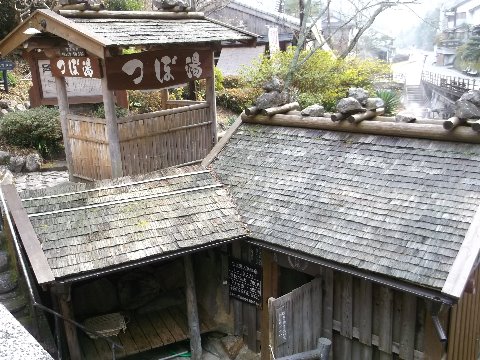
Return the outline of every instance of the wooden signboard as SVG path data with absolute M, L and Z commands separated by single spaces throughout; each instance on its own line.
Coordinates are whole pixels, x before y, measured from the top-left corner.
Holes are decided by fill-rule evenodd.
M 152 51 L 133 54 L 110 57 L 105 59 L 106 69 L 106 74 L 109 90 L 116 90 L 130 89 L 135 90 L 164 88 L 203 78 L 208 78 L 213 76 L 213 55 L 211 50 L 179 49 L 180 50 L 170 49 L 168 50 Z
M 86 51 L 85 49 L 73 47 L 74 48 L 65 48 L 60 51 L 61 56 L 64 57 L 85 57 L 86 55 Z
M 101 78 L 102 74 L 99 60 L 98 58 L 82 57 L 59 57 L 50 59 L 50 66 L 53 76 L 75 77 L 90 78 Z
M 229 265 L 229 294 L 230 296 L 247 303 L 260 306 L 262 302 L 262 268 L 258 266 L 235 259 L 230 258 Z

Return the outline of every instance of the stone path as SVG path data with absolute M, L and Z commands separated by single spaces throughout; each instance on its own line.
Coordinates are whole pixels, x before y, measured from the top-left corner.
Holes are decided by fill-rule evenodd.
M 47 187 L 51 187 L 59 184 L 68 181 L 68 171 L 43 171 L 45 172 L 19 173 L 14 174 L 14 183 L 16 187 L 18 192 L 28 189 L 38 189 Z

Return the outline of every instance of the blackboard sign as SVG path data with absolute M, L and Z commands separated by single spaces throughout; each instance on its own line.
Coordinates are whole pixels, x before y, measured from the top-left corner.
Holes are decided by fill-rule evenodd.
M 230 258 L 229 265 L 229 294 L 230 296 L 242 301 L 259 306 L 262 302 L 262 268 L 259 266 L 241 261 L 236 259 Z

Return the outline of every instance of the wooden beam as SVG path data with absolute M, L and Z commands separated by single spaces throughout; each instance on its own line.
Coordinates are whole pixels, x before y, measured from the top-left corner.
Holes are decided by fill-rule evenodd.
M 473 269 L 476 260 L 480 253 L 480 243 L 479 239 L 480 235 L 480 207 L 478 207 L 476 212 L 471 221 L 464 240 L 454 261 L 450 269 L 449 273 L 442 289 L 442 293 L 452 296 L 458 299 L 460 297 Z
M 293 102 L 284 105 L 260 110 L 260 113 L 265 116 L 273 116 L 271 115 L 286 113 L 293 110 L 298 110 L 300 107 L 298 102 Z M 246 108 L 245 113 L 247 114 L 247 109 L 248 111 L 250 110 Z
M 114 92 L 108 89 L 107 77 L 103 77 L 101 80 L 102 86 L 102 90 L 105 113 L 106 126 L 107 130 L 107 136 L 111 167 L 111 174 L 112 178 L 123 177 L 123 172 L 119 137 L 117 120 L 115 108 Z M 103 71 L 106 72 L 104 60 L 102 61 Z
M 212 69 L 212 76 L 206 79 L 206 100 L 209 105 L 210 118 L 212 122 L 211 128 L 212 134 L 212 139 L 213 143 L 209 149 L 213 148 L 217 142 L 217 120 L 216 107 L 215 84 L 215 77 L 214 72 Z M 215 65 L 214 64 L 214 57 L 212 53 L 212 62 L 211 66 L 214 70 Z
M 402 359 L 410 360 L 414 360 L 415 340 L 416 318 L 417 308 L 416 304 L 417 300 L 415 296 L 407 293 L 402 293 L 401 330 L 400 349 L 399 354 Z
M 191 255 L 186 255 L 184 258 L 186 288 L 187 313 L 190 336 L 190 340 L 191 358 L 194 360 L 200 360 L 202 356 L 202 351 L 199 320 L 196 295 L 194 274 Z
M 314 129 L 328 130 L 367 134 L 419 138 L 435 140 L 452 141 L 472 143 L 480 144 L 480 135 L 468 127 L 458 127 L 451 131 L 444 130 L 441 121 L 439 125 L 429 124 L 401 123 L 377 121 L 368 121 L 357 124 L 351 124 L 345 121 L 333 122 L 330 119 L 322 117 L 303 117 L 299 116 L 278 114 L 270 117 L 261 116 L 249 117 L 242 114 L 242 121 L 250 123 L 279 126 L 285 126 Z
M 64 77 L 55 77 L 56 88 L 57 92 L 57 97 L 59 109 L 61 126 L 64 143 L 64 146 L 69 176 L 69 180 L 72 181 L 73 179 L 73 159 L 70 145 L 70 141 L 68 129 L 68 119 L 69 107 L 68 96 L 66 86 L 66 82 Z
M 225 146 L 227 144 L 231 137 L 238 128 L 242 123 L 242 120 L 239 116 L 234 123 L 228 128 L 225 134 L 209 153 L 203 160 L 201 163 L 202 166 L 206 167 L 211 164 L 216 157 Z
M 466 119 L 461 119 L 455 116 L 454 117 L 450 117 L 450 118 L 444 121 L 443 126 L 445 130 L 451 130 L 460 125 L 464 125 L 462 124 L 466 123 Z
M 54 289 L 55 293 L 56 293 L 60 309 L 60 313 L 67 319 L 74 320 L 74 313 L 70 293 L 70 285 L 56 285 Z M 81 350 L 78 339 L 77 330 L 75 325 L 68 321 L 63 321 L 70 357 L 71 360 L 82 360 Z
M 55 279 L 53 273 L 48 263 L 35 232 L 26 212 L 21 203 L 20 197 L 19 197 L 14 185 L 4 185 L 0 187 L 3 193 L 8 207 L 24 247 L 26 253 L 38 283 L 41 284 L 52 283 Z

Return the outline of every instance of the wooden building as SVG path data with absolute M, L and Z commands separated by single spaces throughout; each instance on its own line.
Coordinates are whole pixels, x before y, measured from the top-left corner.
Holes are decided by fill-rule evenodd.
M 146 351 L 191 338 L 193 359 L 201 359 L 200 333 L 217 329 L 214 309 L 225 305 L 214 303 L 222 289 L 222 281 L 216 282 L 211 280 L 228 276 L 216 265 L 225 257 L 221 249 L 228 243 L 245 237 L 247 232 L 225 187 L 213 178 L 209 171 L 197 166 L 170 169 L 135 177 L 104 181 L 90 184 L 71 183 L 60 187 L 24 192 L 19 196 L 12 185 L 4 185 L 1 190 L 4 214 L 11 224 L 10 238 L 17 237 L 25 251 L 25 256 L 33 275 L 32 280 L 47 305 L 56 309 L 65 319 L 63 327 L 57 320 L 54 333 L 67 342 L 70 359 L 112 359 L 111 343 L 104 338 L 115 335 L 113 342 L 121 346 L 115 349 L 117 358 Z M 57 345 L 61 352 L 61 340 Z
M 229 189 L 250 232 L 248 241 L 237 249 L 237 256 L 254 264 L 261 258 L 263 274 L 263 295 L 260 307 L 238 302 L 235 308 L 236 332 L 244 335 L 252 349 L 260 346 L 264 360 L 270 357 L 270 344 L 276 358 L 313 349 L 319 336 L 333 339 L 332 359 L 477 359 L 479 351 L 480 321 L 478 288 L 479 283 L 480 145 L 478 134 L 469 127 L 461 127 L 451 131 L 444 130 L 441 122 L 425 124 L 398 124 L 387 118 L 355 124 L 332 121 L 326 118 L 305 118 L 295 115 L 243 117 L 204 161 Z M 261 342 L 257 341 L 257 331 L 261 331 Z
M 58 13 L 42 9 L 35 12 L 0 42 L 0 54 L 3 58 L 19 47 L 34 66 L 32 72 L 40 74 L 47 66 L 55 78 L 55 91 L 43 86 L 33 91 L 40 100 L 48 103 L 47 90 L 56 94 L 61 114 L 62 129 L 68 166 L 71 177 L 87 180 L 105 179 L 145 173 L 176 165 L 191 164 L 202 160 L 216 142 L 216 119 L 213 62 L 213 52 L 221 47 L 223 42 L 238 42 L 248 45 L 254 44 L 257 38 L 254 34 L 205 18 L 202 13 L 184 12 L 179 13 L 159 12 L 125 12 L 62 10 Z M 198 79 L 206 79 L 206 102 L 169 102 L 166 94 L 161 108 L 151 113 L 117 119 L 114 109 L 115 92 L 130 89 L 164 89 Z M 77 102 L 86 101 L 87 93 L 92 93 L 97 102 L 99 95 L 105 107 L 105 119 L 74 115 L 69 110 L 69 97 L 65 78 L 78 80 L 76 88 L 91 89 L 73 99 Z M 133 48 L 134 54 L 123 54 L 124 49 Z

